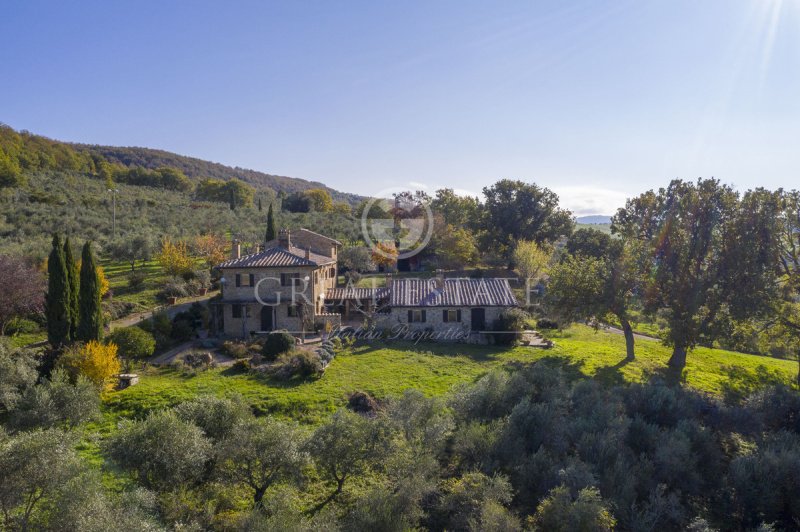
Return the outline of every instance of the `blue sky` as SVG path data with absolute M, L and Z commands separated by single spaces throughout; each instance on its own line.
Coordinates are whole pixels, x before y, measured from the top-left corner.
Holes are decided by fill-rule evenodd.
M 717 177 L 737 187 L 797 187 L 800 164 L 800 0 L 507 1 L 343 2 L 318 1 L 276 2 L 41 2 L 6 1 L 0 9 L 0 122 L 62 140 L 92 143 L 154 147 L 267 172 L 319 180 L 335 188 L 368 195 L 388 187 L 418 184 L 432 190 L 445 186 L 474 193 L 501 178 L 517 178 L 552 187 L 577 214 L 610 213 L 628 197 L 676 178 Z

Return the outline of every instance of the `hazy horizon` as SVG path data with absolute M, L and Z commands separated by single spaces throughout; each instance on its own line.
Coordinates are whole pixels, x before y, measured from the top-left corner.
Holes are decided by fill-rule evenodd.
M 500 178 L 520 179 L 552 188 L 576 215 L 611 214 L 629 197 L 667 184 L 673 178 L 717 177 L 739 189 L 793 187 L 800 161 L 795 145 L 800 129 L 800 31 L 800 1 L 773 0 L 625 2 L 612 3 L 542 1 L 502 3 L 454 2 L 388 4 L 267 3 L 245 2 L 222 6 L 214 2 L 109 4 L 97 1 L 72 4 L 37 1 L 7 5 L 0 23 L 0 50 L 6 82 L 0 86 L 0 122 L 68 142 L 155 148 L 268 173 L 319 181 L 342 191 L 370 195 L 388 187 L 451 188 L 475 195 Z

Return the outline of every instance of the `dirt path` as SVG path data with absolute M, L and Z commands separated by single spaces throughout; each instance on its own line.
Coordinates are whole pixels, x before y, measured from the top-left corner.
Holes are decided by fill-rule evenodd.
M 217 295 L 218 292 L 213 292 L 204 296 L 200 296 L 186 299 L 175 305 L 159 307 L 148 311 L 132 314 L 120 319 L 111 322 L 110 327 L 112 330 L 116 328 L 133 326 L 151 317 L 155 313 L 159 311 L 165 311 L 170 319 L 179 313 L 188 310 L 194 302 L 205 302 Z
M 179 345 L 163 353 L 154 356 L 148 359 L 148 363 L 155 365 L 163 365 L 170 364 L 177 359 L 182 359 L 182 356 L 188 352 L 206 352 L 212 355 L 214 362 L 221 366 L 227 366 L 233 364 L 236 360 L 213 349 L 195 347 L 195 341 L 190 341 Z
M 634 338 L 636 339 L 652 341 L 660 341 L 660 338 L 649 336 L 634 332 Z M 625 333 L 621 329 L 614 327 L 606 325 L 602 329 L 615 334 L 623 335 Z

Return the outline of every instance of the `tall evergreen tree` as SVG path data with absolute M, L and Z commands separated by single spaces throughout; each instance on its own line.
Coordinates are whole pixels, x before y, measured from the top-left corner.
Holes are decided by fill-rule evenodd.
M 86 342 L 93 340 L 99 341 L 102 337 L 103 329 L 103 322 L 101 306 L 100 284 L 90 242 L 87 241 L 84 245 L 82 253 L 82 262 L 80 272 L 79 303 L 79 321 L 77 333 L 77 339 Z
M 70 340 L 76 339 L 79 316 L 79 287 L 80 283 L 78 265 L 74 259 L 69 237 L 67 237 L 64 244 L 64 258 L 67 271 L 67 277 L 69 285 L 69 298 L 68 302 L 70 311 Z
M 70 296 L 68 274 L 63 250 L 58 235 L 54 234 L 52 244 L 52 248 L 48 261 L 48 291 L 46 299 L 46 312 L 48 340 L 52 346 L 57 347 L 62 346 L 70 340 L 70 330 L 71 320 L 69 300 Z
M 260 197 L 258 200 L 258 211 L 261 212 L 262 210 L 262 200 Z
M 273 210 L 273 206 L 271 203 L 268 209 L 267 221 L 267 225 L 265 237 L 265 241 L 268 242 L 275 239 L 277 236 L 275 226 L 274 214 Z

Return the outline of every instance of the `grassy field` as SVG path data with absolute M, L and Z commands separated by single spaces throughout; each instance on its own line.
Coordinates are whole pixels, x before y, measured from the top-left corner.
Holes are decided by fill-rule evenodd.
M 230 370 L 214 369 L 191 376 L 172 369 L 155 369 L 143 375 L 140 384 L 126 390 L 108 393 L 105 397 L 104 410 L 107 423 L 113 423 L 121 417 L 138 417 L 150 410 L 172 405 L 199 395 L 210 394 L 222 396 L 240 393 L 256 411 L 292 418 L 307 423 L 316 423 L 346 404 L 347 395 L 355 390 L 365 391 L 379 398 L 398 395 L 408 388 L 415 388 L 430 396 L 440 396 L 448 393 L 457 384 L 473 381 L 492 369 L 545 359 L 550 363 L 561 365 L 574 377 L 595 378 L 608 385 L 645 381 L 653 377 L 671 378 L 664 369 L 670 350 L 654 341 L 637 340 L 637 361 L 624 363 L 624 338 L 620 335 L 576 325 L 565 332 L 551 335 L 556 345 L 548 350 L 523 347 L 508 349 L 486 346 L 430 344 L 384 344 L 356 347 L 352 352 L 339 354 L 320 379 L 286 383 L 276 382 L 266 377 Z M 732 389 L 748 389 L 771 382 L 792 382 L 798 369 L 795 362 L 704 348 L 699 348 L 689 354 L 687 367 L 681 376 L 675 376 L 688 387 L 719 396 Z
M 115 300 L 128 302 L 136 304 L 135 311 L 142 311 L 152 309 L 160 304 L 156 296 L 169 279 L 157 261 L 137 262 L 136 272 L 145 274 L 145 279 L 141 287 L 134 290 L 129 287 L 128 281 L 131 271 L 129 262 L 113 262 L 108 259 L 101 262 Z

